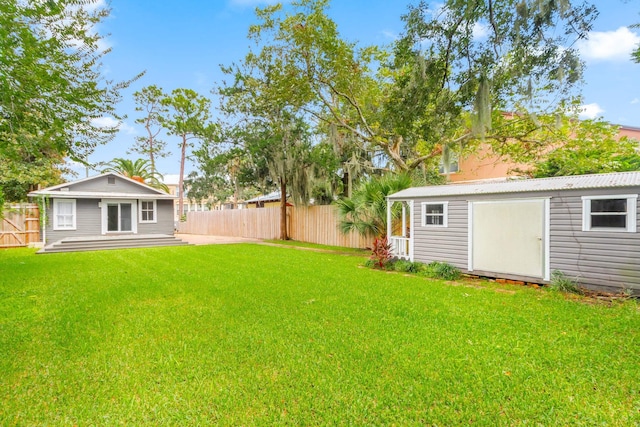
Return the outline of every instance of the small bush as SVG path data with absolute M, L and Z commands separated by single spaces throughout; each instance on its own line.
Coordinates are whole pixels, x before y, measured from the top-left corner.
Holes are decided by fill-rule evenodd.
M 388 241 L 386 236 L 383 238 L 376 238 L 373 243 L 372 252 L 370 259 L 375 261 L 376 267 L 381 269 L 385 269 L 392 259 L 391 246 Z
M 376 261 L 372 259 L 368 259 L 363 263 L 364 267 L 371 268 L 375 268 L 376 266 Z
M 423 264 L 418 262 L 413 262 L 405 260 L 397 260 L 393 265 L 395 271 L 401 272 L 412 273 L 416 273 L 420 271 Z
M 552 290 L 569 293 L 582 294 L 582 292 L 576 280 L 573 279 L 566 276 L 563 272 L 558 270 L 554 270 L 551 275 L 551 278 L 549 286 Z
M 421 273 L 423 275 L 427 277 L 446 280 L 456 280 L 460 278 L 461 274 L 460 270 L 456 267 L 448 263 L 444 262 L 435 261 L 428 264 Z

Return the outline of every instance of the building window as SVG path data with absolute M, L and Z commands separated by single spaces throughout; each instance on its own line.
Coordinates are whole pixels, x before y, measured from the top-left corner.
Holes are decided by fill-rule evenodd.
M 636 217 L 637 195 L 618 195 L 616 196 L 583 196 L 583 231 L 607 231 L 636 232 Z
M 76 199 L 53 199 L 53 230 L 76 230 Z
M 140 215 L 139 222 L 142 223 L 157 223 L 157 205 L 155 200 L 141 200 L 140 202 L 139 217 Z
M 115 177 L 111 176 L 110 176 L 108 177 L 107 178 L 107 183 L 110 185 L 115 185 L 116 181 L 115 183 Z
M 448 202 L 439 202 L 437 203 L 422 203 L 422 226 L 427 227 L 447 227 L 448 223 L 447 217 L 448 215 Z

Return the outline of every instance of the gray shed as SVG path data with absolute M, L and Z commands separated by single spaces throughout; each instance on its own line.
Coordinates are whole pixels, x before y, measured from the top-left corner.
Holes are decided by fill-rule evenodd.
M 30 197 L 43 199 L 46 205 L 45 222 L 42 226 L 45 252 L 62 251 L 61 246 L 66 248 L 81 247 L 95 249 L 111 247 L 154 246 L 160 243 L 173 244 L 175 240 L 173 236 L 174 230 L 173 202 L 174 196 L 124 176 L 113 173 L 105 173 L 100 175 L 50 187 L 29 193 Z
M 552 270 L 559 270 L 588 288 L 610 291 L 627 289 L 640 294 L 640 235 L 638 231 L 638 195 L 640 191 L 640 172 L 617 173 L 478 183 L 468 183 L 410 188 L 388 196 L 388 234 L 395 257 L 422 262 L 443 261 L 454 265 L 466 273 L 538 283 L 549 283 Z M 391 210 L 395 203 L 402 204 L 402 220 L 392 224 Z

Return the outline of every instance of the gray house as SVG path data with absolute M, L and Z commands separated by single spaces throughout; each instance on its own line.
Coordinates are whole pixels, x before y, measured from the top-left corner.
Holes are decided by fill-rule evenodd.
M 100 175 L 50 187 L 29 193 L 30 197 L 43 199 L 46 205 L 45 222 L 42 226 L 44 247 L 41 252 L 57 252 L 73 250 L 85 250 L 180 244 L 184 242 L 174 238 L 173 202 L 174 196 L 124 176 L 113 173 L 105 173 Z
M 638 231 L 638 195 L 640 191 L 640 172 L 618 173 L 480 183 L 455 184 L 412 188 L 388 196 L 388 234 L 396 257 L 422 262 L 445 261 L 470 274 L 548 284 L 552 271 L 559 270 L 588 288 L 610 291 L 627 289 L 640 294 L 640 235 Z M 391 210 L 396 203 L 402 206 L 402 219 L 392 224 Z

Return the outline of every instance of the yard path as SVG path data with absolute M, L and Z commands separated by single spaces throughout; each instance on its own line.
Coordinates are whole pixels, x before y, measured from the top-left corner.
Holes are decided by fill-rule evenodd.
M 190 244 L 197 245 L 225 244 L 244 243 L 262 243 L 262 240 L 258 239 L 250 238 L 236 237 L 222 236 L 206 235 L 190 234 L 176 233 L 174 236 Z

